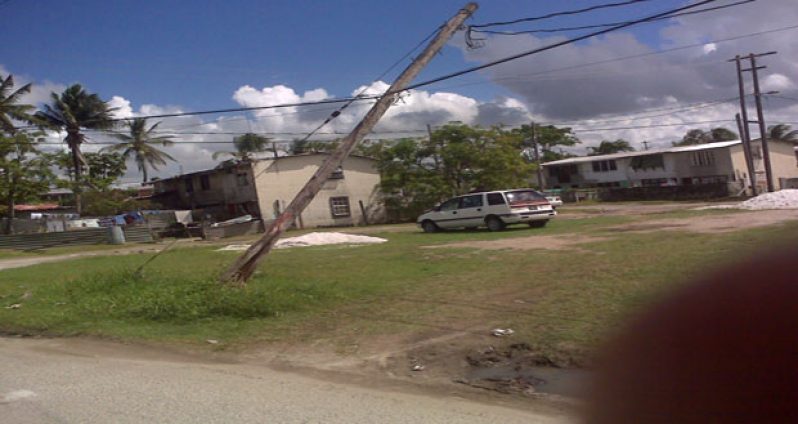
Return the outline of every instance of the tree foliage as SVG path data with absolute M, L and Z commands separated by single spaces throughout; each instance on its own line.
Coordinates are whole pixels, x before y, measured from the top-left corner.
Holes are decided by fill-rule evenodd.
M 31 89 L 31 84 L 27 84 L 15 90 L 14 89 L 15 83 L 12 75 L 8 75 L 4 78 L 0 75 L 0 130 L 8 134 L 12 135 L 16 133 L 16 129 L 12 121 L 33 122 L 36 120 L 29 114 L 35 108 L 28 104 L 21 104 L 20 100 L 23 95 L 29 93 Z
M 737 140 L 740 137 L 734 132 L 722 127 L 717 127 L 709 131 L 705 131 L 700 129 L 693 129 L 688 131 L 680 141 L 672 142 L 673 146 L 685 146 L 702 144 L 725 141 Z
M 411 219 L 445 198 L 477 190 L 482 191 L 527 186 L 536 166 L 528 162 L 522 154 L 524 147 L 524 137 L 517 131 L 505 131 L 498 128 L 486 129 L 457 124 L 445 126 L 434 131 L 430 140 L 402 139 L 390 145 L 386 143 L 376 143 L 369 147 L 378 159 L 378 167 L 382 177 L 380 189 L 384 196 L 387 209 L 392 213 L 394 219 Z
M 787 124 L 779 124 L 768 127 L 768 139 L 798 144 L 798 130 L 792 130 L 791 126 Z
M 34 200 L 38 196 L 47 192 L 54 178 L 48 157 L 40 152 L 37 147 L 38 142 L 33 135 L 19 132 L 12 136 L 0 134 L 0 201 L 5 207 L 8 218 L 14 218 L 14 205 Z M 4 230 L 7 234 L 11 228 L 9 219 L 8 224 Z
M 80 181 L 80 184 L 91 191 L 105 192 L 126 172 L 126 162 L 121 153 L 99 152 L 96 153 L 84 153 L 84 159 L 89 171 Z M 62 151 L 48 155 L 53 165 L 62 171 L 65 178 L 57 181 L 58 185 L 65 188 L 71 188 L 74 192 L 78 183 L 75 178 L 71 154 Z
M 251 161 L 253 154 L 267 151 L 271 141 L 269 138 L 253 133 L 247 133 L 233 138 L 233 144 L 236 151 L 221 151 L 213 153 L 213 159 L 217 159 L 221 156 L 228 155 L 232 157 L 235 162 Z
M 590 156 L 610 154 L 624 152 L 629 152 L 635 150 L 628 141 L 622 139 L 618 139 L 613 141 L 603 140 L 598 146 L 592 147 L 594 146 L 588 147 L 589 153 Z
M 173 144 L 172 135 L 159 135 L 154 132 L 160 124 L 160 122 L 154 123 L 148 130 L 146 118 L 136 118 L 125 123 L 129 131 L 127 134 L 114 134 L 115 137 L 120 140 L 120 143 L 104 148 L 103 151 L 116 152 L 121 152 L 122 157 L 126 160 L 132 158 L 142 174 L 142 182 L 146 183 L 148 180 L 148 168 L 155 170 L 160 166 L 166 165 L 168 160 L 173 161 L 175 160 L 172 156 L 156 147 L 157 146 L 169 147 Z
M 573 154 L 562 152 L 561 147 L 570 147 L 582 142 L 573 134 L 572 129 L 567 127 L 559 128 L 552 125 L 548 125 L 544 126 L 536 125 L 534 130 L 539 146 L 542 163 L 575 156 Z M 533 130 L 531 125 L 524 125 L 513 131 L 522 136 L 525 153 L 530 158 L 529 149 L 533 147 L 532 142 Z

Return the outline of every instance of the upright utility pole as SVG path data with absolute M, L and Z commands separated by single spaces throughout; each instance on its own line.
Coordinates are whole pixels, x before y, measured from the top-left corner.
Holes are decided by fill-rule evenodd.
M 774 192 L 774 187 L 771 164 L 767 137 L 767 132 L 764 117 L 761 98 L 761 94 L 758 77 L 758 69 L 764 69 L 764 66 L 760 67 L 756 67 L 756 58 L 762 56 L 776 54 L 776 51 L 759 54 L 750 53 L 749 57 L 751 66 L 750 70 L 752 74 L 755 100 L 757 111 L 757 118 L 760 131 L 763 157 L 765 168 L 767 187 L 768 192 Z
M 402 73 L 393 83 L 388 90 L 374 105 L 349 135 L 342 140 L 339 146 L 324 162 L 277 219 L 268 226 L 264 235 L 237 259 L 221 277 L 221 282 L 235 282 L 244 285 L 254 272 L 259 262 L 271 249 L 279 237 L 311 202 L 333 171 L 339 167 L 355 147 L 371 130 L 385 113 L 398 95 L 429 62 L 478 7 L 477 3 L 469 3 L 446 23 L 425 49 Z
M 743 122 L 740 114 L 739 113 L 735 115 L 739 133 L 741 138 L 743 151 L 749 176 L 750 183 L 753 197 L 757 195 L 755 168 L 751 150 L 750 141 L 744 131 Z
M 734 59 L 728 61 L 736 63 L 742 123 L 741 138 L 743 142 L 743 147 L 748 149 L 748 153 L 751 157 L 751 161 L 753 166 L 753 156 L 751 150 L 751 137 L 749 125 L 752 121 L 748 120 L 747 110 L 745 100 L 746 95 L 744 85 L 743 73 L 748 71 L 752 72 L 756 105 L 758 118 L 756 122 L 758 123 L 760 132 L 760 140 L 762 147 L 762 157 L 765 170 L 766 178 L 767 191 L 772 192 L 774 190 L 766 127 L 762 108 L 758 77 L 758 70 L 766 68 L 763 66 L 756 67 L 756 58 L 768 55 L 776 54 L 776 51 L 758 54 L 752 53 L 746 56 L 736 55 Z M 742 69 L 742 65 L 741 60 L 748 59 L 752 66 L 748 69 Z M 754 184 L 754 193 L 756 193 L 756 189 Z
M 532 140 L 537 168 L 537 175 L 539 187 L 541 190 L 545 190 L 545 186 L 544 175 L 542 170 L 541 159 L 539 148 L 538 137 L 536 126 L 537 126 L 535 122 L 531 122 L 531 132 Z

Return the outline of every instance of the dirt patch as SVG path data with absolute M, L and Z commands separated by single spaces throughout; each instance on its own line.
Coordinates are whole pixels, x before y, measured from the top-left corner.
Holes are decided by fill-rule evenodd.
M 506 249 L 519 250 L 544 249 L 547 250 L 564 250 L 573 249 L 578 250 L 578 246 L 587 243 L 603 241 L 608 239 L 604 237 L 597 237 L 579 234 L 570 234 L 566 235 L 535 236 L 510 238 L 495 240 L 473 241 L 466 241 L 421 247 L 430 249 L 441 248 L 471 248 L 489 250 L 502 250 Z
M 773 225 L 798 219 L 798 210 L 766 210 L 753 212 L 699 216 L 679 219 L 675 218 L 649 221 L 643 224 L 631 224 L 609 227 L 606 231 L 617 232 L 629 232 L 648 233 L 663 230 L 678 230 L 702 233 L 716 233 L 731 232 L 749 228 L 754 228 Z

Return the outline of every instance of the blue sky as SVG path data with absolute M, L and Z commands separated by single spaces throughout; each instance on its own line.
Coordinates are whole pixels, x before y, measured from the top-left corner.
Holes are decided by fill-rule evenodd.
M 0 34 L 7 42 L 0 44 L 0 63 L 12 72 L 25 75 L 37 81 L 48 80 L 66 84 L 79 82 L 104 96 L 122 95 L 136 104 L 180 105 L 192 110 L 232 106 L 231 94 L 243 84 L 260 87 L 284 84 L 301 91 L 323 87 L 336 96 L 347 96 L 354 88 L 371 80 L 463 5 L 464 1 L 252 1 L 248 0 L 218 1 L 35 1 L 13 0 L 0 9 L 3 22 Z M 533 1 L 484 1 L 472 21 L 479 23 L 541 14 L 563 9 L 563 2 Z M 672 7 L 679 2 L 659 0 L 552 21 L 552 25 L 577 25 L 606 20 L 622 20 Z M 421 79 L 461 68 L 467 65 L 460 50 L 454 47 L 449 47 L 420 75 Z M 494 83 L 461 89 L 462 94 L 485 100 L 506 92 Z M 656 33 L 663 24 L 654 24 L 634 30 L 641 40 L 654 46 L 658 43 Z M 601 1 L 567 1 L 570 8 L 601 3 Z M 484 77 L 468 76 L 461 81 L 480 81 Z
M 293 102 L 343 96 L 370 82 L 464 5 L 464 0 L 332 1 L 45 0 L 0 2 L 0 73 L 13 73 L 21 83 L 35 83 L 28 102 L 46 101 L 48 93 L 78 82 L 112 102 L 121 117 Z M 798 98 L 798 26 L 797 0 L 757 0 L 746 5 L 634 27 L 536 55 L 417 90 L 391 108 L 376 129 L 396 133 L 457 121 L 478 125 L 517 125 L 533 121 L 571 127 L 583 142 L 572 149 L 578 155 L 602 140 L 626 139 L 639 148 L 644 140 L 655 147 L 668 145 L 692 128 L 734 127 L 735 102 L 716 102 L 698 109 L 678 108 L 737 96 L 736 73 L 727 60 L 737 54 L 775 50 L 780 53 L 764 60 L 768 67 L 762 74 L 763 90 L 777 90 L 787 97 Z M 283 142 L 313 129 L 330 114 L 330 107 L 239 114 L 166 119 L 158 130 L 180 134 L 170 153 L 180 160 L 155 174 L 162 176 L 214 166 L 212 152 L 228 148 L 234 134 L 253 130 Z M 488 37 L 483 49 L 466 50 L 461 31 L 418 77 L 417 82 L 558 41 L 581 33 Z M 536 23 L 496 28 L 512 30 L 586 25 L 638 18 L 688 4 L 688 0 L 646 0 L 630 5 Z M 485 0 L 469 23 L 504 21 L 611 2 L 616 0 L 533 1 Z M 766 104 L 768 118 L 780 122 L 798 122 L 798 101 L 768 97 Z M 330 132 L 350 131 L 367 109 L 367 104 L 357 103 L 324 128 Z M 696 47 L 656 55 L 659 49 L 687 45 Z M 663 108 L 674 111 L 641 118 L 640 113 Z M 392 80 L 409 59 L 384 79 Z M 729 4 L 738 0 L 718 0 L 713 5 Z

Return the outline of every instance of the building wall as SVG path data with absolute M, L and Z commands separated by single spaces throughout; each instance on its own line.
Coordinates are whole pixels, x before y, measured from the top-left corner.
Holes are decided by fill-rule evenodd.
M 257 207 L 257 198 L 251 164 L 241 164 L 234 167 L 190 174 L 154 182 L 154 194 L 173 192 L 161 202 L 170 207 L 184 209 L 205 209 L 216 220 L 222 220 L 246 214 L 259 215 Z M 209 185 L 205 188 L 201 187 L 203 176 L 207 176 Z M 191 181 L 192 191 L 188 190 L 187 181 Z
M 708 150 L 672 153 L 667 156 L 673 156 L 674 172 L 674 176 L 680 179 L 680 184 L 682 178 L 696 177 L 725 176 L 731 181 L 737 179 L 734 170 L 734 165 L 729 147 L 721 147 Z M 714 163 L 709 165 L 697 166 L 692 163 L 692 156 L 700 152 L 711 152 L 714 157 Z
M 301 222 L 296 223 L 305 227 L 362 225 L 365 221 L 358 202 L 363 201 L 369 223 L 384 222 L 384 210 L 379 202 L 378 189 L 380 177 L 373 160 L 356 157 L 351 157 L 346 159 L 343 165 L 343 179 L 330 179 L 301 215 Z M 285 208 L 316 171 L 327 156 L 322 154 L 287 157 L 256 162 L 253 167 L 259 205 L 264 219 L 273 219 Z M 348 197 L 350 216 L 342 217 L 333 216 L 330 203 L 330 199 L 336 197 Z
M 798 163 L 793 145 L 789 143 L 779 142 L 770 142 L 768 145 L 770 153 L 771 165 L 774 183 L 774 187 L 777 189 L 785 188 L 786 184 L 782 184 L 784 179 L 798 178 Z

